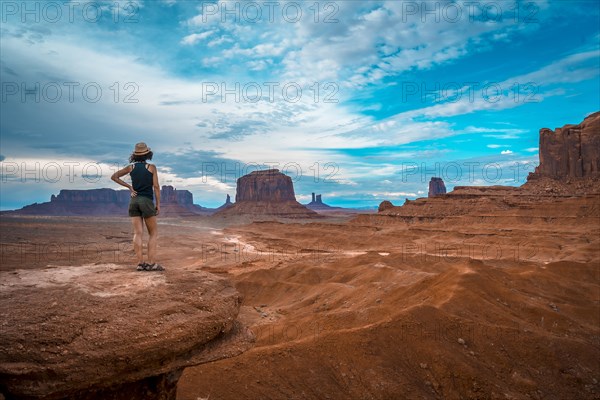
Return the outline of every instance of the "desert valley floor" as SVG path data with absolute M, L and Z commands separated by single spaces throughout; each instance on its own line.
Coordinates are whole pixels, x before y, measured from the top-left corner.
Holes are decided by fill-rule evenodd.
M 422 399 L 600 399 L 600 275 L 600 233 L 598 196 L 566 198 L 543 205 L 544 213 L 522 215 L 510 208 L 505 212 L 480 212 L 476 218 L 386 218 L 379 214 L 355 216 L 339 215 L 315 221 L 230 223 L 209 217 L 160 219 L 159 259 L 167 269 L 165 273 L 135 272 L 128 218 L 110 218 L 2 216 L 2 288 L 4 293 L 18 281 L 34 287 L 54 282 L 91 287 L 101 292 L 114 271 L 123 272 L 119 295 L 128 296 L 128 280 L 147 273 L 146 284 L 200 270 L 227 277 L 243 297 L 238 318 L 256 339 L 252 347 L 241 355 L 185 369 L 177 387 L 177 399 Z M 77 279 L 77 269 L 95 270 L 87 280 Z M 64 271 L 58 276 L 46 278 L 52 269 Z

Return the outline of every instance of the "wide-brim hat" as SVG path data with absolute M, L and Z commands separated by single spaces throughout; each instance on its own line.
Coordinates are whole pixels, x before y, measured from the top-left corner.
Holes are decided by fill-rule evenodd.
M 140 142 L 135 145 L 135 148 L 133 154 L 139 156 L 147 154 L 152 150 L 143 142 Z

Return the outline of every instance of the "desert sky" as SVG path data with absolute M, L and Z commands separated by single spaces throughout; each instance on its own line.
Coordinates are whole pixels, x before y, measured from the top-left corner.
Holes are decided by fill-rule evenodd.
M 162 183 L 192 191 L 196 203 L 212 208 L 223 203 L 226 194 L 234 195 L 236 179 L 252 170 L 276 167 L 293 177 L 299 202 L 309 202 L 311 192 L 322 193 L 325 201 L 336 206 L 375 208 L 384 199 L 398 203 L 426 195 L 429 177 L 441 176 L 450 191 L 454 186 L 492 184 L 520 186 L 537 163 L 539 124 L 552 128 L 579 121 L 599 108 L 599 9 L 596 1 L 467 2 L 355 1 L 263 1 L 101 0 L 97 1 L 3 1 L 1 5 L 1 139 L 2 193 L 0 209 L 7 210 L 47 200 L 61 189 L 115 188 L 109 178 L 115 169 L 125 164 L 135 142 L 146 141 L 154 151 Z

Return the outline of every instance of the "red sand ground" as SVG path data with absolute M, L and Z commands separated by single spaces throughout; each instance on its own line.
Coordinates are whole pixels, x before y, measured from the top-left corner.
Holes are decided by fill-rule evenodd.
M 199 218 L 183 220 L 162 218 L 159 251 L 166 270 L 199 269 L 228 276 L 244 297 L 239 319 L 250 327 L 258 338 L 254 348 L 237 357 L 186 369 L 179 383 L 178 400 L 223 399 L 600 399 L 600 219 L 597 197 L 583 201 L 575 199 L 547 211 L 552 218 L 509 217 L 503 224 L 501 214 L 476 224 L 457 221 L 387 222 L 365 219 L 350 224 L 339 219 L 305 223 L 265 222 L 221 229 L 214 220 Z M 132 261 L 129 223 L 120 219 L 2 217 L 2 270 L 91 263 L 114 263 L 126 265 Z

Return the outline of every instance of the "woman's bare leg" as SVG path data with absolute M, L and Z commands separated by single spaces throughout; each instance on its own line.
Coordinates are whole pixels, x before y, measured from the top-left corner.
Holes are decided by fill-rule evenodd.
M 133 245 L 138 265 L 143 262 L 143 249 L 142 245 L 143 227 L 143 221 L 142 217 L 132 217 L 131 219 L 134 231 L 133 241 Z
M 156 262 L 155 258 L 156 256 L 157 239 L 158 235 L 157 221 L 156 217 L 150 217 L 145 219 L 146 226 L 149 234 L 148 247 L 148 263 L 152 264 Z

